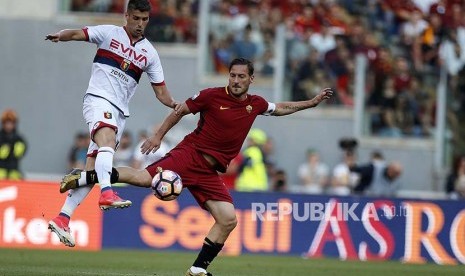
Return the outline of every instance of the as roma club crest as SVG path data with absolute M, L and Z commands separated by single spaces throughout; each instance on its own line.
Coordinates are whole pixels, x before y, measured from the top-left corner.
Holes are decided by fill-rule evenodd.
M 126 59 L 125 59 L 121 62 L 120 66 L 121 70 L 126 71 L 129 69 L 131 63 L 132 62 Z
M 249 113 L 253 112 L 252 111 L 252 106 L 251 105 L 247 105 L 246 107 L 246 111 Z
M 104 118 L 107 119 L 112 119 L 112 113 L 110 112 L 104 112 Z

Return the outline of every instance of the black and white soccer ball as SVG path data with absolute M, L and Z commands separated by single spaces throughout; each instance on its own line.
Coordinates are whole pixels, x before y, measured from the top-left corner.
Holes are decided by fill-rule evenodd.
M 154 195 L 158 198 L 164 201 L 170 201 L 175 199 L 181 194 L 183 187 L 182 181 L 180 176 L 176 172 L 169 170 L 162 170 L 153 177 L 151 185 Z

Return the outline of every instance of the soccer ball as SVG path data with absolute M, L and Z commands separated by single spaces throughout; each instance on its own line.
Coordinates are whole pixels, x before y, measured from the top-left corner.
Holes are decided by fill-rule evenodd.
M 151 185 L 154 195 L 158 198 L 164 201 L 170 201 L 176 199 L 180 194 L 182 192 L 183 186 L 181 178 L 176 172 L 168 170 L 164 170 L 159 172 L 153 177 Z

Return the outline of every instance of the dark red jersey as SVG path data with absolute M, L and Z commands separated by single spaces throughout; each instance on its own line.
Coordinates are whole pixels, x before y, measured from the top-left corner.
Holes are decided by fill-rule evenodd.
M 197 127 L 194 131 L 185 137 L 184 141 L 193 144 L 196 149 L 213 157 L 217 160 L 220 166 L 217 170 L 224 172 L 230 162 L 239 152 L 245 139 L 253 123 L 258 115 L 268 115 L 274 111 L 275 105 L 269 103 L 262 97 L 255 95 L 248 95 L 246 100 L 240 101 L 232 97 L 229 93 L 226 87 L 218 87 L 203 90 L 186 101 L 187 106 L 193 114 L 200 112 L 200 116 Z

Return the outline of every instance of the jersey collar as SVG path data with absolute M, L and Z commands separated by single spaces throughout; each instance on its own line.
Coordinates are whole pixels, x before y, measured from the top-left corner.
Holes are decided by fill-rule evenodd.
M 133 46 L 137 45 L 135 44 L 145 39 L 145 37 L 143 34 L 142 37 L 140 39 L 134 42 L 133 42 L 131 37 L 127 30 L 126 26 L 123 26 L 124 29 L 132 46 Z

